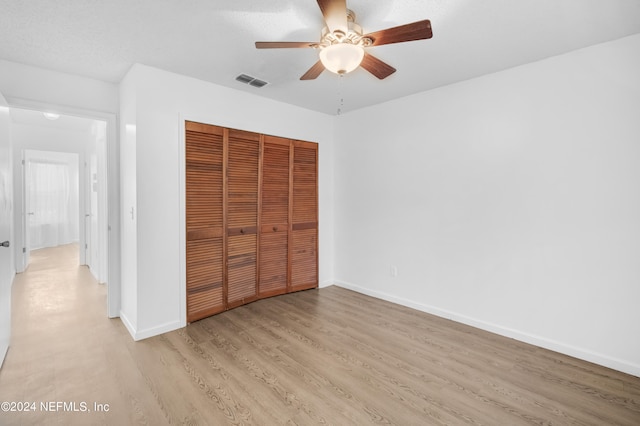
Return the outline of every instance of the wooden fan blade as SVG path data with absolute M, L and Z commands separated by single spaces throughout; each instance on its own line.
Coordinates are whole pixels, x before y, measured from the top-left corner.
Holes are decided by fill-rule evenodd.
M 301 80 L 312 80 L 317 78 L 324 70 L 325 69 L 321 61 L 317 61 L 300 79 Z
M 364 58 L 360 66 L 375 76 L 379 79 L 383 79 L 394 73 L 396 69 L 375 57 L 365 52 Z
M 348 24 L 346 0 L 317 0 L 319 6 L 322 12 L 325 21 L 330 31 L 334 31 L 339 30 L 345 33 L 348 31 Z
M 318 43 L 314 42 L 254 42 L 257 49 L 282 48 L 311 48 L 317 46 Z
M 373 46 L 378 46 L 388 44 L 404 42 L 431 38 L 433 36 L 430 20 L 424 20 L 379 31 L 365 35 L 364 37 L 371 39 Z

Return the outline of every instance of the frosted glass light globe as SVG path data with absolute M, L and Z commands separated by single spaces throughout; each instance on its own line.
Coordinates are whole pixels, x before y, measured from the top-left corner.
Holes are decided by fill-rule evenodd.
M 364 49 L 360 46 L 347 43 L 336 44 L 330 45 L 320 50 L 319 56 L 322 63 L 327 70 L 340 75 L 348 73 L 356 69 L 362 61 L 364 56 Z

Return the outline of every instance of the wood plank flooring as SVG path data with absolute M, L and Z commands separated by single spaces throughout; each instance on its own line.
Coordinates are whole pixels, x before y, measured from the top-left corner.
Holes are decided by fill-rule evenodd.
M 13 341 L 0 375 L 0 401 L 37 402 L 36 412 L 0 412 L 0 425 L 60 424 L 153 425 L 179 424 L 200 425 L 251 424 L 261 425 L 308 424 L 356 425 L 369 424 L 422 425 L 517 425 L 521 424 L 640 425 L 640 378 L 632 376 L 336 287 L 306 291 L 262 300 L 192 324 L 183 329 L 134 343 L 119 320 L 106 319 L 106 288 L 94 282 L 86 268 L 77 266 L 77 246 L 36 251 L 28 272 L 17 276 L 13 289 Z M 42 411 L 41 402 L 73 402 L 79 410 L 85 402 L 90 412 Z M 109 404 L 109 411 L 95 412 L 93 403 Z

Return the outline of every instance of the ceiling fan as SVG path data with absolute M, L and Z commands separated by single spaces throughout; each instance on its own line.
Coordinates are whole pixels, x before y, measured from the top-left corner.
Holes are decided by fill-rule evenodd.
M 383 79 L 394 73 L 396 69 L 366 52 L 364 48 L 383 45 L 432 38 L 432 32 L 430 20 L 425 20 L 386 29 L 371 33 L 363 34 L 362 27 L 355 22 L 355 15 L 351 10 L 347 9 L 346 0 L 317 0 L 326 24 L 321 33 L 321 38 L 319 42 L 255 42 L 256 48 L 260 49 L 277 48 L 310 48 L 319 49 L 319 60 L 299 79 L 304 80 L 316 79 L 325 69 L 340 75 L 346 74 L 361 66 L 379 79 Z

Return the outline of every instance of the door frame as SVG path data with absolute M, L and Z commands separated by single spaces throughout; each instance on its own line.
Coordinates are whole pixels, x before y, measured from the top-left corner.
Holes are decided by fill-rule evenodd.
M 119 144 L 117 136 L 118 119 L 116 114 L 55 104 L 34 101 L 18 98 L 7 99 L 9 107 L 42 111 L 52 110 L 64 114 L 90 119 L 101 120 L 107 123 L 106 134 L 106 156 L 105 160 L 106 166 L 106 193 L 102 203 L 107 225 L 107 248 L 106 252 L 107 266 L 106 270 L 107 282 L 107 317 L 112 318 L 119 317 L 121 308 L 120 252 L 120 201 L 119 178 Z M 22 248 L 15 247 L 15 262 L 22 261 Z M 14 223 L 19 230 L 19 226 L 14 218 Z M 14 215 L 18 217 L 22 215 Z
M 6 166 L 1 159 L 0 182 L 0 219 L 8 219 L 9 223 L 4 222 L 0 223 L 0 242 L 9 241 L 9 246 L 0 248 L 0 261 L 2 268 L 0 268 L 0 369 L 3 363 L 11 342 L 11 299 L 12 289 L 15 273 L 13 252 L 10 247 L 15 239 L 15 234 L 13 224 L 14 219 L 13 210 L 13 153 L 11 135 L 11 128 L 10 109 L 4 96 L 0 92 L 0 156 L 6 155 Z M 6 180 L 3 175 L 7 173 Z
M 33 160 L 48 160 L 45 157 L 49 156 L 49 161 L 53 161 L 57 163 L 58 159 L 52 157 L 66 157 L 75 156 L 74 160 L 78 171 L 78 211 L 72 212 L 77 215 L 78 220 L 79 250 L 79 265 L 86 265 L 85 253 L 82 248 L 86 243 L 88 237 L 86 232 L 83 228 L 84 210 L 84 206 L 86 195 L 83 190 L 86 185 L 86 179 L 81 168 L 85 155 L 83 153 L 30 149 L 23 149 L 21 153 L 22 165 L 22 182 L 16 182 L 16 184 L 21 183 L 21 191 L 14 192 L 21 192 L 22 200 L 22 229 L 20 230 L 22 235 L 23 259 L 21 263 L 16 257 L 16 272 L 23 272 L 27 270 L 29 263 L 31 247 L 30 244 L 30 222 L 33 208 L 29 203 L 29 184 L 30 180 L 28 171 Z M 15 254 L 18 257 L 20 254 L 17 248 Z M 16 194 L 14 194 L 14 204 L 16 200 Z

